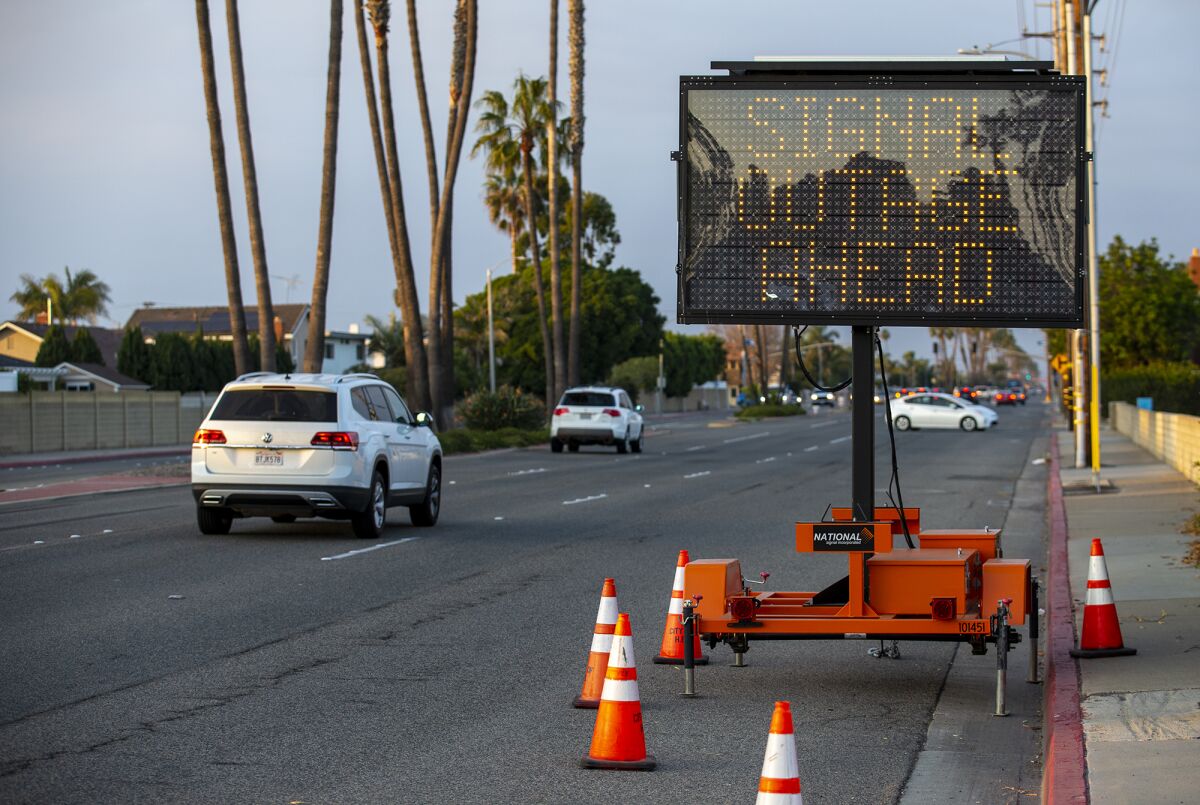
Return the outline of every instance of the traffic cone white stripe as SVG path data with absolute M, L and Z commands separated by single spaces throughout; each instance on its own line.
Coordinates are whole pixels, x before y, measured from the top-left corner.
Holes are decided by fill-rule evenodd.
M 630 680 L 621 680 L 606 678 L 603 689 L 602 700 L 616 702 L 631 702 L 640 701 L 638 683 L 636 679 Z
M 668 614 L 671 615 L 677 615 L 682 616 L 683 612 L 683 602 L 682 598 L 672 598 L 669 605 Z
M 1089 557 L 1089 570 L 1088 577 L 1089 581 L 1109 580 L 1103 554 Z
M 803 805 L 802 794 L 792 794 L 761 792 L 757 794 L 756 805 Z
M 1102 588 L 1092 588 L 1087 589 L 1086 605 L 1090 606 L 1115 605 L 1115 601 L 1110 587 Z
M 594 634 L 590 650 L 593 653 L 599 653 L 606 654 L 610 653 L 613 638 L 613 634 Z
M 603 596 L 600 601 L 596 619 L 596 623 L 615 626 L 617 621 L 618 605 L 615 597 Z
M 684 583 L 684 567 L 677 566 L 675 572 L 673 587 L 673 592 L 678 592 L 682 594 Z
M 627 635 L 614 635 L 609 661 L 609 668 L 626 669 L 636 668 L 631 637 Z
M 767 772 L 766 776 L 776 779 L 791 779 L 799 776 L 798 762 L 795 747 L 793 734 L 773 734 L 769 735 L 764 758 L 764 772 Z

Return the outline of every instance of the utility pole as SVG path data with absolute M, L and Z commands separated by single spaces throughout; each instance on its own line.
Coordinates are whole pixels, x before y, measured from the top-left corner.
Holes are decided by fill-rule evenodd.
M 664 363 L 664 341 L 660 337 L 658 361 L 658 375 L 656 379 L 656 405 L 655 414 L 661 414 L 663 405 L 662 397 L 665 386 Z

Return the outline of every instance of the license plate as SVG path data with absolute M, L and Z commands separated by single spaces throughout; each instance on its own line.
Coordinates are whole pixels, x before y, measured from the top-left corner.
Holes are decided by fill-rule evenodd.
M 579 419 L 584 420 L 588 420 L 593 417 L 593 413 L 579 413 L 577 415 Z
M 283 466 L 283 455 L 282 451 L 265 450 L 257 450 L 255 454 L 255 458 L 254 462 L 255 466 Z

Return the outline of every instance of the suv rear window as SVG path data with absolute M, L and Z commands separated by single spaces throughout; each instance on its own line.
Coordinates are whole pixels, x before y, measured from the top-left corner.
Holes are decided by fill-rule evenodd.
M 561 405 L 593 406 L 598 407 L 611 406 L 615 405 L 613 396 L 609 393 L 595 392 L 569 392 L 563 395 Z
M 337 395 L 333 392 L 291 389 L 262 388 L 256 389 L 228 390 L 221 398 L 211 415 L 211 419 L 231 421 L 286 421 L 309 422 L 337 422 Z

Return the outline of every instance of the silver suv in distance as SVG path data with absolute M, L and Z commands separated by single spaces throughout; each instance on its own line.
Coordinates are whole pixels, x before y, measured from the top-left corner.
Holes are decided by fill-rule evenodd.
M 228 534 L 234 518 L 266 516 L 279 523 L 292 522 L 300 516 L 350 520 L 357 536 L 374 539 L 382 535 L 388 506 L 407 506 L 414 526 L 433 526 L 439 517 L 442 491 L 442 450 L 428 413 L 413 414 L 393 387 L 370 374 L 341 375 L 249 373 L 226 385 L 194 437 L 191 455 L 191 475 L 199 528 L 205 534 Z

